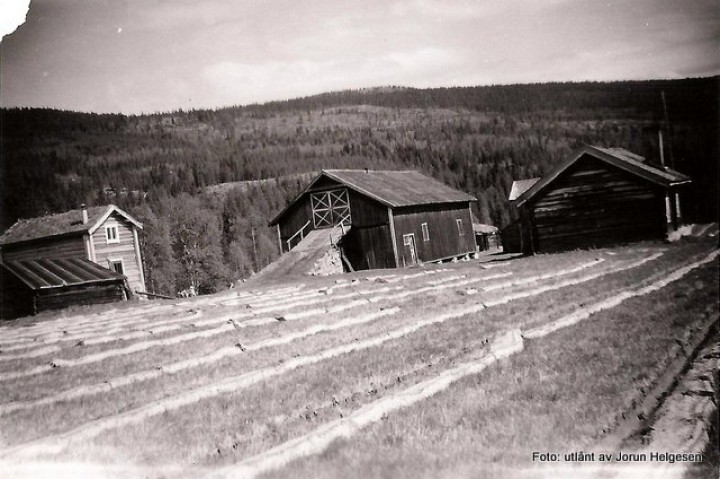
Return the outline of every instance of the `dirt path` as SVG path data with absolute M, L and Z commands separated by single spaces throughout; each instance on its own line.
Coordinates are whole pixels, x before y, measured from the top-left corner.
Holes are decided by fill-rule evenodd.
M 648 459 L 647 466 L 635 465 L 632 476 L 640 479 L 702 477 L 717 477 L 720 466 L 720 453 L 718 449 L 718 400 L 720 396 L 720 331 L 717 318 L 714 325 L 687 363 L 685 371 L 677 377 L 668 394 L 659 401 L 653 411 L 621 444 L 621 449 Z M 614 471 L 614 477 L 623 477 L 625 471 L 621 468 Z M 601 477 L 613 477 L 604 473 Z

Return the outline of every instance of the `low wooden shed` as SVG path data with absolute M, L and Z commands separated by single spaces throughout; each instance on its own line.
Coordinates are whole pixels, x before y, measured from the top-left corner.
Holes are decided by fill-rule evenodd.
M 415 171 L 329 170 L 322 170 L 296 198 L 268 224 L 277 227 L 281 251 L 290 251 L 310 230 L 342 226 L 345 232 L 340 242 L 343 254 L 353 269 L 396 268 L 411 266 L 420 262 L 439 261 L 475 253 L 475 243 L 470 206 L 475 198 Z
M 506 250 L 516 247 L 526 254 L 601 246 L 652 239 L 662 239 L 682 225 L 682 191 L 690 182 L 690 178 L 669 168 L 651 165 L 641 156 L 620 148 L 604 148 L 589 146 L 581 149 L 543 178 L 526 180 L 513 184 L 510 199 L 515 208 L 516 222 L 503 230 L 503 244 Z
M 497 227 L 490 225 L 475 223 L 473 226 L 475 237 L 477 251 L 486 251 L 499 249 L 501 245 L 499 230 Z
M 33 314 L 47 310 L 63 308 L 67 306 L 106 303 L 127 299 L 128 294 L 125 276 L 85 259 L 77 258 L 68 259 L 47 259 L 0 262 L 0 317 L 6 319 Z

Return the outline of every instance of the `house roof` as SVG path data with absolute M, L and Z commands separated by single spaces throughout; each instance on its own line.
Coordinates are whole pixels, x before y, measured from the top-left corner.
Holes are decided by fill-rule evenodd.
M 88 222 L 83 225 L 82 218 L 82 209 L 77 209 L 61 213 L 34 218 L 19 220 L 0 237 L 0 245 L 4 245 L 50 237 L 63 235 L 82 234 L 86 232 L 93 233 L 111 214 L 116 213 L 123 217 L 138 228 L 142 229 L 142 225 L 121 209 L 113 205 L 87 208 Z
M 36 290 L 81 285 L 85 285 L 123 281 L 125 276 L 110 270 L 88 260 L 79 258 L 70 259 L 48 259 L 12 261 L 0 263 L 5 268 L 31 289 Z
M 304 191 L 300 194 L 270 222 L 271 226 L 277 224 L 280 218 L 297 202 L 323 177 L 336 181 L 361 194 L 369 197 L 391 208 L 407 206 L 477 201 L 475 197 L 451 187 L 433 178 L 424 175 L 414 170 L 394 171 L 354 170 L 332 170 L 322 170 Z
M 691 179 L 687 176 L 667 167 L 661 168 L 647 164 L 644 158 L 621 148 L 603 148 L 592 146 L 587 146 L 579 150 L 568 159 L 517 197 L 517 206 L 520 206 L 543 190 L 561 174 L 582 157 L 588 155 L 612 165 L 634 175 L 665 188 L 690 183 Z
M 519 180 L 513 181 L 510 193 L 508 199 L 510 202 L 515 200 L 526 191 L 531 188 L 534 184 L 538 182 L 541 178 L 537 177 L 538 178 L 534 178 L 523 180 Z

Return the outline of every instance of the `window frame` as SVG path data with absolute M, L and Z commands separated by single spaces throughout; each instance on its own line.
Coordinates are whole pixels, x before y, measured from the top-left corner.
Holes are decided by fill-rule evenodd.
M 105 225 L 105 234 L 106 244 L 115 244 L 120 243 L 119 229 L 117 225 Z M 112 238 L 110 232 L 114 232 L 113 236 Z
M 460 236 L 464 236 L 465 234 L 463 223 L 462 219 L 458 218 L 456 218 L 456 225 L 458 229 L 458 235 Z
M 107 259 L 108 263 L 108 269 L 116 273 L 126 276 L 125 267 L 123 258 L 115 259 L 117 258 L 109 258 Z M 122 270 L 122 272 L 117 271 L 113 266 L 117 264 L 119 264 Z
M 427 222 L 423 222 L 422 224 L 421 222 L 421 228 L 423 240 L 423 242 L 428 242 L 430 241 L 430 237 L 428 224 Z

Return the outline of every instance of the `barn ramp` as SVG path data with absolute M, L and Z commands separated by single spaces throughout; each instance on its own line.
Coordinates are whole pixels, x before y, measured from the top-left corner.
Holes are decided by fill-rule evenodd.
M 327 256 L 332 256 L 337 253 L 335 246 L 342 237 L 348 231 L 348 227 L 337 226 L 332 228 L 315 229 L 309 232 L 291 251 L 284 254 L 277 260 L 266 267 L 256 275 L 256 279 L 266 281 L 290 277 L 300 277 L 317 272 L 321 263 L 326 263 Z M 342 272 L 342 265 L 337 264 L 338 272 Z

